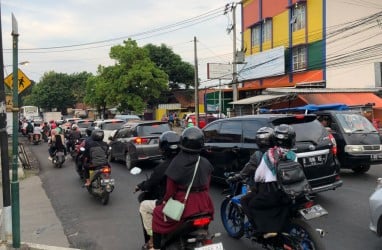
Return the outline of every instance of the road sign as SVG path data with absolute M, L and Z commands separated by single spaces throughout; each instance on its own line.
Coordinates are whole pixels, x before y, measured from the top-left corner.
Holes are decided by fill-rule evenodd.
M 19 94 L 22 92 L 31 85 L 31 82 L 27 76 L 19 69 L 18 70 L 18 92 Z M 11 73 L 4 79 L 4 83 L 11 89 L 13 89 L 13 74 Z
M 12 97 L 14 96 L 10 95 L 6 95 L 6 110 L 7 112 L 11 112 L 13 106 L 13 102 Z

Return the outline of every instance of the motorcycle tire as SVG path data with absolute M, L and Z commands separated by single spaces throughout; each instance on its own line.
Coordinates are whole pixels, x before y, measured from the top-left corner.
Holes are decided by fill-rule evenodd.
M 109 201 L 109 195 L 111 195 L 107 192 L 104 192 L 101 197 L 101 202 L 103 205 L 107 205 Z
M 292 249 L 300 250 L 326 250 L 325 246 L 318 232 L 313 228 L 305 221 L 299 218 L 291 219 L 291 221 L 284 231 L 288 234 L 283 236 L 283 243 L 288 246 Z
M 230 237 L 237 239 L 241 238 L 244 234 L 244 225 L 245 215 L 243 211 L 240 206 L 232 202 L 230 198 L 227 198 L 222 202 L 220 210 L 221 214 L 221 219 L 224 227 Z

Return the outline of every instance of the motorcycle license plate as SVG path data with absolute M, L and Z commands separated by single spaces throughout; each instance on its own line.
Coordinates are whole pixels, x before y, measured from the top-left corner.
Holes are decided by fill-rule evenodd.
M 307 220 L 308 220 L 320 217 L 329 213 L 320 205 L 317 204 L 309 208 L 300 209 L 299 211 L 302 216 Z
M 224 250 L 223 245 L 220 241 L 219 243 L 217 243 L 213 244 L 200 247 L 195 248 L 195 250 Z
M 101 185 L 108 185 L 106 184 L 114 185 L 115 182 L 114 179 L 102 179 L 101 181 Z

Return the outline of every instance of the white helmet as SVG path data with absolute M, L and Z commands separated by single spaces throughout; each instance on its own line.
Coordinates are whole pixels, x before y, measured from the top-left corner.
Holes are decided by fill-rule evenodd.
M 73 124 L 71 128 L 73 129 L 71 130 L 75 130 L 79 127 L 78 126 L 77 124 Z

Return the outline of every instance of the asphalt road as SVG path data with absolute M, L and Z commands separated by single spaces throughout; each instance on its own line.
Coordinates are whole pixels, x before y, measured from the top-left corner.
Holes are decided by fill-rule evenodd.
M 41 145 L 31 146 L 31 150 L 38 159 L 41 166 L 40 176 L 43 182 L 43 186 L 52 202 L 54 208 L 63 225 L 66 234 L 72 247 L 96 250 L 100 249 L 127 250 L 141 249 L 143 239 L 138 210 L 137 194 L 133 193 L 135 185 L 146 178 L 144 174 L 149 174 L 154 165 L 150 164 L 143 166 L 144 172 L 137 176 L 131 175 L 122 163 L 112 163 L 112 175 L 116 181 L 116 187 L 110 198 L 109 204 L 104 206 L 84 189 L 74 168 L 74 162 L 69 158 L 62 169 L 53 168 L 48 159 L 47 144 Z M 378 238 L 368 229 L 369 219 L 368 199 L 375 186 L 375 181 L 378 177 L 382 177 L 382 165 L 372 166 L 370 171 L 366 174 L 358 175 L 346 170 L 340 172 L 345 185 L 339 189 L 322 193 L 316 197 L 315 201 L 328 210 L 330 215 L 311 221 L 314 226 L 326 230 L 327 234 L 324 239 L 327 249 L 333 249 L 337 250 L 346 249 L 354 250 L 361 249 L 382 249 L 382 239 Z M 228 237 L 220 221 L 220 204 L 223 199 L 221 192 L 224 187 L 212 184 L 211 191 L 215 206 L 216 216 L 210 228 L 210 232 L 221 232 L 222 236 L 215 240 L 223 242 L 225 249 L 261 249 L 261 247 L 244 238 L 237 240 Z

